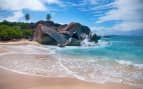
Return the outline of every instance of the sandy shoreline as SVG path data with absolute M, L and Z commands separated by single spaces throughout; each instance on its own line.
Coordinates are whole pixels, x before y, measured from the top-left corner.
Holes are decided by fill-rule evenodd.
M 34 45 L 40 45 L 40 44 L 34 41 L 31 41 L 23 39 L 22 40 L 16 41 L 6 41 L 4 42 L 0 41 L 0 45 L 29 45 L 27 44 Z
M 1 69 L 0 70 L 0 89 L 138 89 L 136 88 L 131 86 L 120 84 L 102 84 L 90 83 L 75 79 L 69 78 L 53 78 L 41 77 L 31 76 L 19 74 L 12 72 Z
M 8 50 L 1 47 L 0 48 L 0 53 L 3 53 L 8 51 Z
M 121 84 L 115 84 L 111 83 L 101 84 L 91 83 L 83 81 L 77 79 L 69 78 L 62 78 L 44 77 L 28 75 L 21 74 L 14 72 L 2 69 L 1 67 L 0 69 L 0 89 L 139 89 L 137 88 L 132 86 Z M 8 51 L 13 51 L 13 50 L 1 47 L 3 46 L 1 45 L 9 45 L 7 46 L 14 45 L 28 45 L 26 44 L 33 45 L 39 45 L 39 44 L 35 42 L 32 42 L 24 40 L 22 41 L 14 42 L 10 42 L 6 43 L 0 42 L 0 54 L 3 53 L 10 52 Z M 37 59 L 42 58 L 42 56 L 35 56 Z M 50 58 L 50 57 L 51 56 L 47 57 Z M 42 60 L 44 60 L 43 58 Z
M 0 53 L 5 53 L 6 52 L 13 51 L 6 48 L 3 48 L 3 46 L 16 46 L 16 45 L 20 46 L 23 45 L 21 46 L 28 45 L 33 45 L 38 46 L 42 45 L 38 43 L 38 42 L 26 40 L 24 39 L 17 41 L 0 41 Z

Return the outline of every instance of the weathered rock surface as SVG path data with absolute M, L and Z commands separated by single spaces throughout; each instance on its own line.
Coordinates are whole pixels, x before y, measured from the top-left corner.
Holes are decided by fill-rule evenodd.
M 36 26 L 34 33 L 33 40 L 37 41 L 41 43 L 52 45 L 57 45 L 61 46 L 70 45 L 80 45 L 80 43 L 84 38 L 85 40 L 85 36 L 89 36 L 91 39 L 91 41 L 97 42 L 99 38 L 95 33 L 93 36 L 90 36 L 91 32 L 89 28 L 86 26 L 82 25 L 79 23 L 77 23 L 73 22 L 69 24 L 65 24 L 63 25 L 55 23 L 51 21 L 40 21 L 38 22 L 37 22 L 35 26 Z

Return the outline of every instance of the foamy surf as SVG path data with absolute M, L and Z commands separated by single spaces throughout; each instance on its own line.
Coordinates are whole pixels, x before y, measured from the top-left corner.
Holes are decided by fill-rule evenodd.
M 116 61 L 112 61 L 101 59 L 91 59 L 87 58 L 87 61 L 85 57 L 83 61 L 83 59 L 71 58 L 67 58 L 63 59 L 62 57 L 62 60 L 61 60 L 64 66 L 66 66 L 70 71 L 74 72 L 74 74 L 84 79 L 81 79 L 89 82 L 104 83 L 111 82 L 116 83 L 120 83 L 127 84 L 139 87 L 143 87 L 142 85 L 143 83 L 143 77 L 142 79 L 143 73 L 143 68 L 141 68 L 141 69 L 135 66 L 137 64 L 133 65 L 132 63 L 132 66 L 128 65 L 121 64 Z M 137 82 L 137 81 L 141 81 L 142 82 Z M 75 77 L 79 79 L 81 78 Z M 89 60 L 91 61 L 88 61 Z
M 130 61 L 120 60 L 116 60 L 116 62 L 118 62 L 120 64 L 129 66 L 133 66 L 140 69 L 143 69 L 143 64 L 140 64 L 134 63 Z
M 12 56 L 11 59 L 6 60 L 6 59 L 0 61 L 1 68 L 5 69 L 22 74 L 37 76 L 50 77 L 68 77 L 75 78 L 86 81 L 90 82 L 103 83 L 111 82 L 116 83 L 120 83 L 134 85 L 132 84 L 136 85 L 134 82 L 133 84 L 132 81 L 133 81 L 141 79 L 142 74 L 141 73 L 143 72 L 137 72 L 142 70 L 137 70 L 133 68 L 133 71 L 137 71 L 134 73 L 135 72 L 131 72 L 127 74 L 126 75 L 127 71 L 120 69 L 121 70 L 119 70 L 115 68 L 114 67 L 115 64 L 114 63 L 112 66 L 110 62 L 109 64 L 106 61 L 106 63 L 102 65 L 100 61 L 89 61 L 91 62 L 81 60 L 75 61 L 75 59 L 64 59 L 64 58 L 56 60 L 54 63 L 55 64 L 49 64 L 51 63 L 45 60 L 44 61 L 42 60 L 38 61 L 36 60 L 38 62 L 33 62 L 34 60 L 27 60 L 27 58 L 25 59 L 21 59 L 24 61 L 22 61 L 19 59 L 13 60 Z M 122 65 L 118 64 L 121 67 L 123 64 Z M 124 75 L 123 71 L 124 72 L 126 73 Z M 139 85 L 141 86 L 141 84 L 138 84 Z M 104 62 L 103 59 L 102 62 Z M 126 65 L 125 68 L 127 68 Z M 49 66 L 51 67 L 46 67 Z M 39 64 L 40 62 L 40 66 Z M 106 66 L 108 65 L 108 67 Z M 121 72 L 122 70 L 123 72 Z M 110 64 L 110 67 L 109 65 Z M 124 69 L 124 66 L 123 68 Z
M 40 47 L 28 45 L 28 46 L 14 46 L 6 47 L 6 48 L 13 50 L 12 53 L 4 53 L 0 55 L 0 68 L 1 68 L 22 74 L 24 74 L 33 76 L 52 77 L 68 77 L 75 78 L 86 81 L 90 82 L 103 83 L 109 83 L 107 82 L 118 83 L 127 84 L 138 87 L 142 88 L 143 82 L 143 71 L 142 64 L 132 63 L 134 62 L 123 60 L 118 60 L 114 59 L 112 60 L 106 57 L 90 56 L 85 56 L 87 55 L 82 56 L 64 55 L 59 54 L 60 51 L 56 51 L 59 50 L 65 50 L 66 48 L 63 49 L 54 47 L 50 47 L 40 46 Z M 51 54 L 50 50 L 51 48 L 54 53 Z M 53 57 L 49 57 L 50 54 Z M 40 56 L 38 55 L 44 55 L 42 56 L 38 57 Z M 47 55 L 49 56 L 44 56 Z

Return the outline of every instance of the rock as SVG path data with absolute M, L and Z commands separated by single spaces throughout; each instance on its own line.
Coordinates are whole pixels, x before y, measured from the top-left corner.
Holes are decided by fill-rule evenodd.
M 97 34 L 94 34 L 90 35 L 90 41 L 94 41 L 96 44 L 98 41 L 101 37 L 96 35 Z
M 89 27 L 82 25 L 79 23 L 71 22 L 73 23 L 68 24 L 60 25 L 62 24 L 55 23 L 51 21 L 40 21 L 36 23 L 36 30 L 35 28 L 33 40 L 37 41 L 41 43 L 58 45 L 61 47 L 65 46 L 66 45 L 75 45 L 79 46 L 81 41 L 84 39 L 85 39 L 86 36 L 90 36 L 91 40 L 92 41 L 97 42 L 99 38 L 96 34 L 95 34 L 91 36 L 90 35 L 91 31 L 90 31 Z M 43 31 L 42 27 L 44 26 L 46 29 L 47 27 L 47 31 L 45 28 L 44 31 Z M 70 42 L 69 39 L 72 38 L 72 39 Z
M 34 33 L 34 35 L 33 40 L 36 41 L 41 42 L 39 43 L 50 44 L 52 45 L 56 43 L 57 44 L 64 45 L 66 42 L 66 40 L 63 34 L 58 33 L 55 28 L 56 27 L 50 27 L 45 25 L 39 24 L 36 29 Z
M 82 39 L 82 35 L 84 34 L 89 35 L 90 31 L 90 29 L 86 26 L 82 25 L 78 23 L 73 22 L 68 25 L 65 25 L 59 28 L 58 31 L 63 34 L 68 34 L 70 38 L 71 37 L 78 39 Z

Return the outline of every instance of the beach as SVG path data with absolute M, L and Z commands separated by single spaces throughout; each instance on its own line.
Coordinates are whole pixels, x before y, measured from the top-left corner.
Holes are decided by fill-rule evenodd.
M 69 78 L 53 78 L 41 77 L 26 75 L 20 74 L 13 72 L 1 69 L 0 70 L 0 89 L 139 89 L 131 86 L 119 84 L 102 84 L 90 83 L 75 79 Z
M 0 41 L 0 45 L 29 45 L 27 44 L 36 45 L 40 45 L 38 42 L 26 40 L 27 39 L 20 39 L 22 40 L 12 41 Z
M 0 0 L 0 89 L 143 89 L 143 0 L 26 0 L 22 2 L 22 0 Z
M 55 56 L 55 54 L 51 53 L 49 50 L 41 48 L 40 45 L 36 45 L 38 44 L 37 42 L 35 46 L 35 42 L 28 42 L 27 40 L 25 45 L 25 41 L 19 41 L 21 42 L 2 43 L 0 43 L 0 89 L 142 89 L 137 87 L 126 84 L 118 83 L 100 83 L 90 82 L 82 80 L 75 78 L 75 76 L 71 77 L 69 76 L 71 76 L 70 72 L 63 68 L 62 70 L 62 67 L 64 65 L 58 64 L 59 63 Z M 47 64 L 44 63 L 47 62 Z

